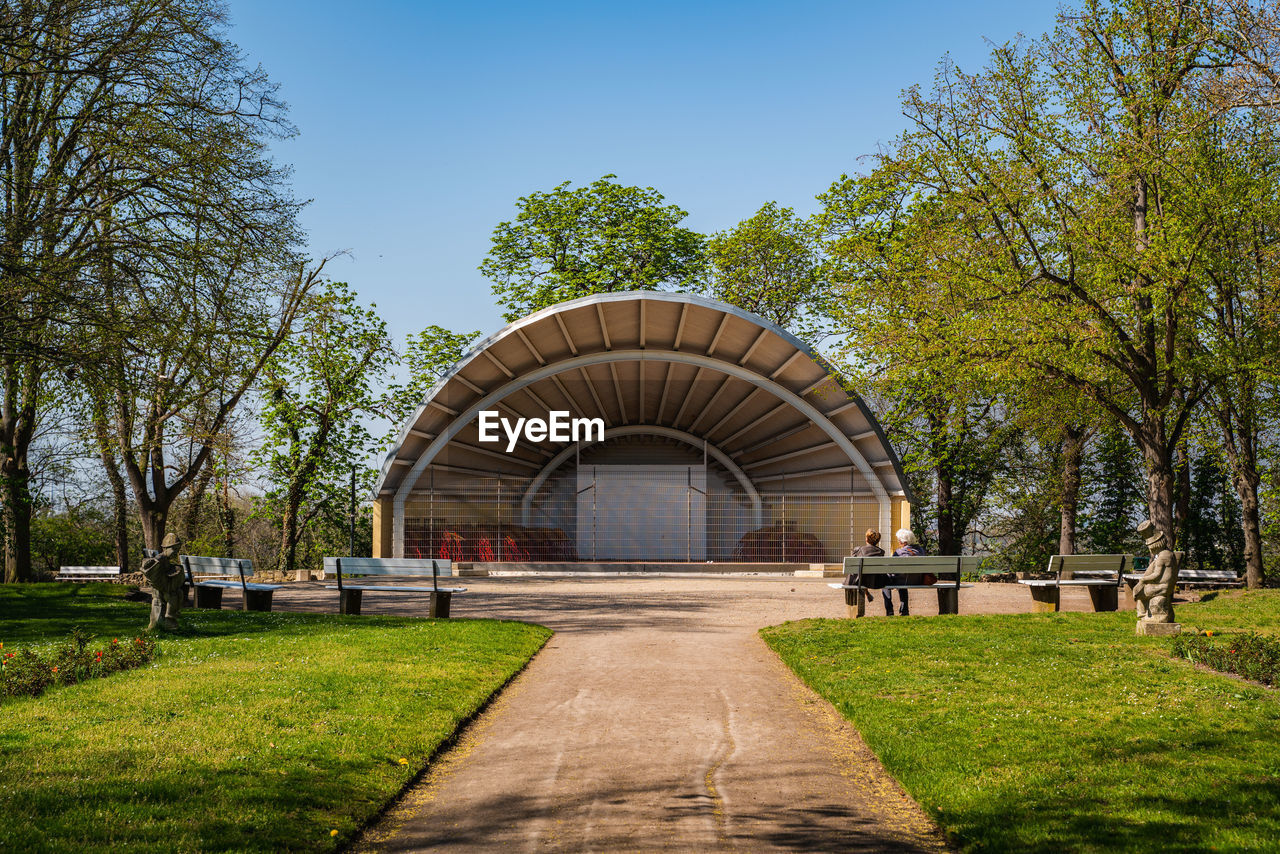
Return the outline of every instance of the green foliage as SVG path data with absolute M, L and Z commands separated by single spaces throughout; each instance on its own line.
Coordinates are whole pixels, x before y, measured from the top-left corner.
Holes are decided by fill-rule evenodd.
M 419 333 L 408 335 L 401 361 L 408 372 L 408 379 L 405 384 L 392 387 L 388 395 L 387 416 L 396 429 L 422 405 L 427 393 L 464 354 L 480 336 L 480 332 L 455 333 L 437 325 L 431 325 Z M 393 432 L 387 441 L 396 438 Z
M 1008 466 L 1001 474 L 993 491 L 993 505 L 984 526 L 992 556 L 986 567 L 1003 572 L 1043 571 L 1050 556 L 1059 553 L 1061 525 L 1060 500 L 1060 449 L 1029 441 L 1023 436 L 1023 441 L 1012 444 L 1007 453 Z
M 703 265 L 703 237 L 678 225 L 687 213 L 674 205 L 664 205 L 664 197 L 654 189 L 625 186 L 611 180 L 615 175 L 606 175 L 588 186 L 571 190 L 568 180 L 548 192 L 535 192 L 516 201 L 519 211 L 514 221 L 500 223 L 493 232 L 491 249 L 478 270 L 492 281 L 497 302 L 506 308 L 505 318 L 512 321 L 544 307 L 587 295 L 619 291 L 694 288 Z
M 1091 552 L 1107 554 L 1138 554 L 1145 550 L 1142 541 L 1136 534 L 1136 527 L 1144 516 L 1142 478 L 1136 450 L 1126 434 L 1114 428 L 1102 432 L 1096 445 L 1095 458 L 1096 474 L 1091 478 L 1096 486 L 1091 495 L 1083 527 L 1086 541 Z
M 13 475 L 2 483 L 9 576 L 27 572 L 27 456 L 33 436 L 68 399 L 49 400 L 50 377 L 73 374 L 118 434 L 107 443 L 128 467 L 145 531 L 163 533 L 168 507 L 203 461 L 198 449 L 223 429 L 226 414 L 241 398 L 237 378 L 256 369 L 255 351 L 275 312 L 288 313 L 289 300 L 272 291 L 299 238 L 296 202 L 285 187 L 288 171 L 268 154 L 270 140 L 293 133 L 274 87 L 260 68 L 245 67 L 243 54 L 227 37 L 226 7 L 217 0 L 170 0 L 158 3 L 67 1 L 5 4 L 2 37 L 7 60 L 0 69 L 0 182 L 13 194 L 0 217 L 0 252 L 6 260 L 0 282 L 0 377 L 6 417 L 0 420 L 0 470 Z
M 1191 487 L 1189 499 L 1189 514 L 1184 526 L 1184 543 L 1187 553 L 1187 569 L 1229 570 L 1239 575 L 1244 571 L 1244 543 L 1240 520 L 1239 502 L 1225 472 L 1215 454 L 1209 450 L 1203 450 L 1191 457 Z
M 122 642 L 117 638 L 95 650 L 88 647 L 94 636 L 79 627 L 73 629 L 67 641 L 50 649 L 41 649 L 28 646 L 18 647 L 16 651 L 4 652 L 0 642 L 0 698 L 37 696 L 53 685 L 69 685 L 139 667 L 150 662 L 157 652 L 156 642 L 151 638 L 135 637 Z
M 382 412 L 382 400 L 373 385 L 386 375 L 394 356 L 384 323 L 373 310 L 361 307 L 346 284 L 328 282 L 306 302 L 299 327 L 281 346 L 264 368 L 261 422 L 265 434 L 263 446 L 253 456 L 269 485 L 255 511 L 278 522 L 282 532 L 278 568 L 292 573 L 300 533 L 319 515 L 342 516 L 347 512 L 353 476 L 357 495 L 365 495 L 372 487 L 374 472 L 364 463 L 376 446 L 362 419 Z
M 1172 654 L 1226 673 L 1231 673 L 1274 687 L 1280 678 L 1280 640 L 1270 636 L 1251 633 L 1241 636 L 1228 636 L 1215 639 L 1211 636 L 1185 634 L 1174 638 Z
M 782 207 L 771 201 L 732 229 L 711 235 L 706 244 L 707 290 L 711 296 L 750 311 L 812 343 L 823 338 L 829 325 L 819 226 L 815 222 L 799 219 L 791 208 Z
M 980 387 L 942 389 L 938 384 L 942 378 L 924 372 L 913 375 L 907 367 L 887 369 L 865 383 L 893 404 L 881 417 L 886 433 L 899 454 L 916 499 L 912 507 L 913 529 L 929 553 L 958 554 L 986 506 L 988 495 L 1010 464 L 1010 451 L 1020 436 L 1017 428 L 1007 420 L 1000 402 Z
M 551 633 L 542 627 L 491 620 L 446 620 L 198 610 L 183 614 L 183 630 L 168 635 L 153 666 L 5 702 L 0 720 L 0 780 L 0 849 L 7 851 L 345 851 L 353 837 L 421 773 L 440 746 L 530 659 Z M 17 585 L 0 588 L 0 622 L 7 637 L 28 644 L 46 644 L 57 626 L 80 625 L 102 637 L 124 637 L 146 617 L 146 606 L 122 601 L 105 586 L 67 591 L 63 585 Z
M 1223 272 L 1253 263 L 1240 247 L 1273 240 L 1258 217 L 1276 209 L 1275 123 L 1248 108 L 1224 109 L 1209 96 L 1235 60 L 1221 6 L 1148 2 L 1100 2 L 1061 12 L 1055 33 L 995 47 L 985 68 L 969 73 L 945 61 L 930 88 L 910 88 L 903 98 L 909 128 L 876 159 L 868 175 L 841 178 L 823 198 L 835 279 L 845 288 L 845 310 L 860 347 L 871 351 L 877 368 L 893 360 L 936 371 L 940 390 L 955 387 L 954 377 L 973 371 L 1029 393 L 1050 385 L 1075 389 L 1133 437 L 1146 459 L 1149 510 L 1162 528 L 1173 530 L 1173 458 L 1202 392 L 1221 377 L 1225 342 L 1202 328 L 1220 301 Z M 1258 256 L 1263 271 L 1270 271 L 1270 249 Z
M 52 572 L 65 565 L 115 565 L 113 522 L 110 506 L 91 503 L 68 508 L 56 513 L 46 509 L 37 512 L 32 520 L 32 549 L 33 567 L 39 571 Z
M 1132 614 L 1119 612 L 800 621 L 762 630 L 764 639 L 798 675 L 851 722 L 886 768 L 965 851 L 1145 851 L 1266 850 L 1280 837 L 1280 799 L 1275 798 L 1280 706 L 1270 691 L 1196 669 L 1168 656 L 1168 640 L 1134 637 Z M 1276 629 L 1280 615 L 1277 591 L 1262 591 L 1245 596 L 1177 606 L 1181 622 Z

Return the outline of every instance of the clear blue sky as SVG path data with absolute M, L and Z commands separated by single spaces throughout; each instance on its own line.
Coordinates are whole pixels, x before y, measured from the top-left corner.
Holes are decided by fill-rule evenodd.
M 1050 30 L 1057 4 L 1049 2 L 707 2 L 592 3 L 230 0 L 233 40 L 279 84 L 301 134 L 276 146 L 277 158 L 293 165 L 296 194 L 314 200 L 302 216 L 315 255 L 351 250 L 330 268 L 334 277 L 349 281 L 366 301 L 376 302 L 397 338 L 431 324 L 490 333 L 503 325 L 486 281 L 477 271 L 496 223 L 513 218 L 516 198 L 570 180 L 580 185 L 612 172 L 624 183 L 653 187 L 690 213 L 685 225 L 707 233 L 729 228 L 772 199 L 806 214 L 816 210 L 814 196 L 902 130 L 898 93 L 914 83 L 928 85 L 944 53 L 967 69 L 981 66 L 994 43 Z

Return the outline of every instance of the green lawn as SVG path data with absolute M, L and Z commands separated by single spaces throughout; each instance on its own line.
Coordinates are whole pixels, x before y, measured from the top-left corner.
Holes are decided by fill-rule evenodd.
M 344 842 L 424 767 L 434 751 L 544 644 L 551 632 L 539 626 L 484 620 L 432 620 L 187 610 L 181 633 L 160 636 L 160 653 L 152 666 L 0 703 L 0 851 L 332 850 Z M 75 624 L 105 638 L 133 639 L 146 624 L 147 605 L 121 601 L 122 587 L 109 585 L 0 586 L 0 640 L 6 647 L 61 641 Z
M 763 638 L 814 689 L 854 723 L 886 767 L 965 850 L 1024 851 L 1280 851 L 1280 692 L 1200 670 L 1168 655 L 1170 640 L 1134 637 L 1134 617 L 1128 612 L 802 621 L 762 630 Z M 1182 624 L 1220 631 L 1280 631 L 1280 590 L 1220 595 L 1205 603 L 1177 606 Z

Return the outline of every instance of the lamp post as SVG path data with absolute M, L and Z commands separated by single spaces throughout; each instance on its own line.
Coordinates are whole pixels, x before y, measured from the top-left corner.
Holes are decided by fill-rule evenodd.
M 349 555 L 355 558 L 356 522 L 356 465 L 352 463 L 351 468 L 350 489 L 349 522 Z

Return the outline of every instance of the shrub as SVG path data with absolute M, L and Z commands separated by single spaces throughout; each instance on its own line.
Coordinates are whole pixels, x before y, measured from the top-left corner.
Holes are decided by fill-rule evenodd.
M 137 667 L 150 662 L 158 650 L 154 640 L 139 637 L 125 643 L 116 638 L 98 650 L 88 648 L 93 636 L 76 627 L 71 633 L 67 641 L 51 650 L 41 650 L 25 647 L 15 652 L 4 652 L 0 642 L 0 700 L 17 696 L 37 696 L 52 685 L 67 685 Z
M 1276 685 L 1280 677 L 1280 640 L 1270 637 L 1251 633 L 1247 635 L 1226 636 L 1218 639 L 1200 635 L 1185 635 L 1175 638 L 1172 649 L 1173 654 L 1220 671 L 1231 673 L 1268 685 Z

